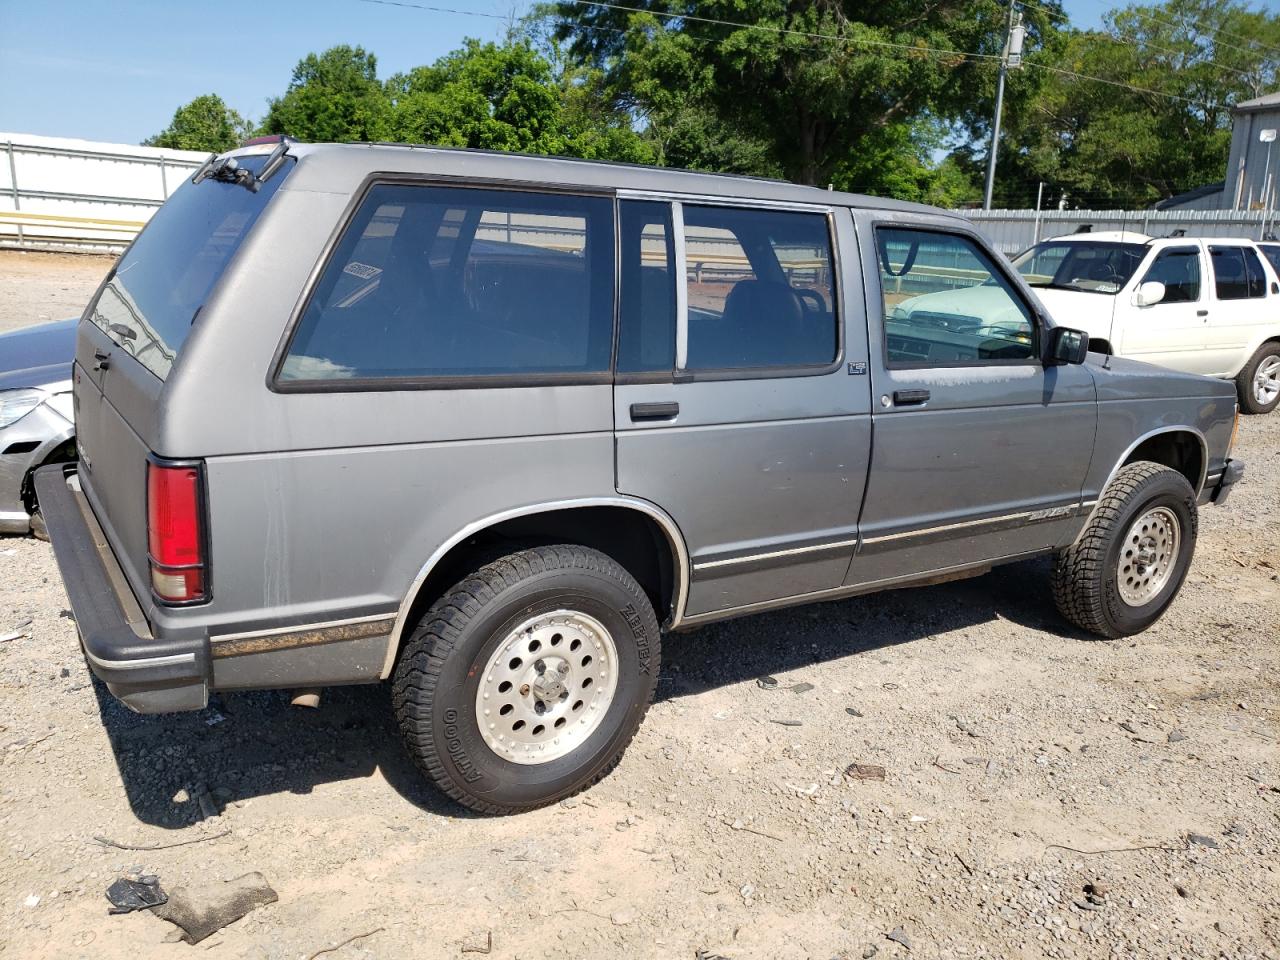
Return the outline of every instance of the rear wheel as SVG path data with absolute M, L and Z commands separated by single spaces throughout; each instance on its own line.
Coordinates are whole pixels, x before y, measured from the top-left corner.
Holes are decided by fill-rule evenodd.
M 1264 343 L 1239 373 L 1236 380 L 1241 409 L 1249 414 L 1263 414 L 1273 411 L 1280 402 L 1280 341 Z
M 1143 461 L 1124 466 L 1106 489 L 1092 517 L 1076 542 L 1059 554 L 1051 580 L 1058 611 L 1076 626 L 1109 639 L 1139 633 L 1157 620 L 1176 596 L 1186 575 L 1194 550 L 1198 521 L 1195 492 L 1185 476 L 1161 464 Z
M 520 550 L 486 565 L 461 581 L 432 607 L 408 641 L 393 680 L 393 704 L 409 753 L 428 777 L 449 796 L 472 809 L 488 813 L 513 813 L 554 802 L 597 782 L 617 763 L 640 723 L 655 690 L 660 654 L 659 626 L 644 590 L 626 570 L 603 553 L 571 544 Z

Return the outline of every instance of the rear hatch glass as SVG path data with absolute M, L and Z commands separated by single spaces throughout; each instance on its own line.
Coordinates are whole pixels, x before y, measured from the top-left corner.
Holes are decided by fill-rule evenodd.
M 254 192 L 242 184 L 208 178 L 199 183 L 185 182 L 159 209 L 121 259 L 90 310 L 88 319 L 160 380 L 165 379 L 178 356 L 199 311 L 226 266 L 293 165 L 289 161 Z M 237 158 L 239 165 L 257 174 L 268 159 L 266 155 Z

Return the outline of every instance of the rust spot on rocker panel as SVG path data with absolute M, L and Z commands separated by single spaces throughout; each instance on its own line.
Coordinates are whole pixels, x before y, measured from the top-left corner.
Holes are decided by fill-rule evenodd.
M 389 635 L 395 617 L 390 617 L 380 620 L 266 635 L 223 640 L 211 639 L 211 656 L 216 659 L 327 644 Z

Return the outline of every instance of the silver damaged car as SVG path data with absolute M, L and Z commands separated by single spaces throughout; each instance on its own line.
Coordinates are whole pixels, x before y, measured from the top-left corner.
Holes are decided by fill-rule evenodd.
M 0 335 L 0 533 L 35 534 L 44 539 L 44 528 L 31 480 L 32 472 L 39 466 L 75 459 L 71 372 L 75 348 L 77 318 L 39 325 Z

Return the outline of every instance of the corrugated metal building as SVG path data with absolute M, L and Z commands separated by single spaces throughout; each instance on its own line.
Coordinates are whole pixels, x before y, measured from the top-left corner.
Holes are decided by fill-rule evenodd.
M 1277 166 L 1280 162 L 1280 149 L 1275 142 L 1263 142 L 1260 138 L 1264 131 L 1271 131 L 1273 139 L 1280 128 L 1280 91 L 1239 103 L 1233 109 L 1233 135 L 1227 168 L 1225 188 L 1220 208 L 1233 210 L 1276 209 Z

